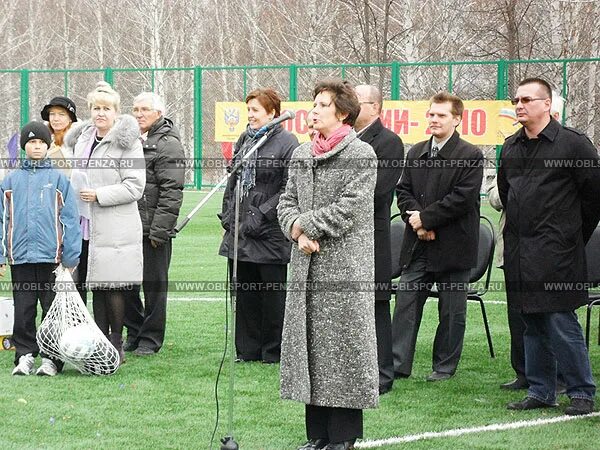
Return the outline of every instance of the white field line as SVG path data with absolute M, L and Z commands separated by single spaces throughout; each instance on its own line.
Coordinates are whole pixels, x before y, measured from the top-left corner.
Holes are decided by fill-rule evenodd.
M 600 412 L 596 412 L 591 414 L 582 416 L 569 416 L 565 415 L 551 418 L 544 419 L 526 420 L 514 422 L 494 424 L 483 426 L 468 428 L 462 428 L 449 430 L 438 432 L 426 432 L 418 434 L 375 440 L 366 440 L 360 441 L 355 444 L 355 448 L 376 448 L 385 446 L 437 438 L 453 437 L 457 437 L 469 434 L 493 431 L 492 432 L 532 427 L 557 423 L 600 416 Z
M 360 441 L 355 444 L 355 448 L 377 448 L 386 446 L 437 438 L 452 437 L 457 437 L 468 434 L 495 431 L 499 431 L 531 427 L 551 424 L 592 417 L 600 417 L 600 412 L 596 412 L 591 414 L 583 416 L 569 416 L 565 415 L 552 418 L 513 422 L 497 424 L 468 428 L 462 428 L 437 432 L 430 432 L 376 440 L 366 440 Z M 171 297 L 168 301 L 195 302 L 219 302 L 224 300 L 224 297 Z M 506 301 L 485 301 L 485 304 L 506 305 Z M 430 299 L 436 301 L 438 299 Z
M 197 296 L 199 297 L 170 297 L 169 296 L 168 301 L 194 302 L 219 302 L 224 301 L 225 297 L 203 297 Z

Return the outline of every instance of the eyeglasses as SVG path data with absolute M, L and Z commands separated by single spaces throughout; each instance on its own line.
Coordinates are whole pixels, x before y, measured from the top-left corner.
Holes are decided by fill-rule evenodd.
M 510 101 L 512 105 L 516 105 L 520 102 L 524 105 L 528 104 L 533 101 L 541 100 L 545 100 L 548 98 L 535 98 L 527 96 L 523 97 L 516 97 L 510 100 Z

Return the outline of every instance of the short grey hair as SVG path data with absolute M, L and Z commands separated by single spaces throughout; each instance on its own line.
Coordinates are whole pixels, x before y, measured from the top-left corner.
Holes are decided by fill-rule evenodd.
M 152 105 L 152 109 L 158 111 L 161 115 L 165 115 L 166 109 L 165 104 L 161 96 L 153 92 L 142 92 L 134 98 L 133 103 L 149 101 Z

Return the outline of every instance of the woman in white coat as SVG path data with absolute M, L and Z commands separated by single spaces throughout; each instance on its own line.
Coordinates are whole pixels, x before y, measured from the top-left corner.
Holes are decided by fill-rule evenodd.
M 119 115 L 121 97 L 106 82 L 99 82 L 94 90 L 88 94 L 87 100 L 91 113 L 91 120 L 72 127 L 65 139 L 67 145 L 73 149 L 77 170 L 86 176 L 79 175 L 87 185 L 80 190 L 80 200 L 89 206 L 89 211 L 82 210 L 81 226 L 84 239 L 89 239 L 87 277 L 87 285 L 93 292 L 93 309 L 95 321 L 118 351 L 123 362 L 122 334 L 126 296 L 126 290 L 141 284 L 143 263 L 142 248 L 142 226 L 136 202 L 141 198 L 145 187 L 145 162 L 137 122 L 131 115 Z

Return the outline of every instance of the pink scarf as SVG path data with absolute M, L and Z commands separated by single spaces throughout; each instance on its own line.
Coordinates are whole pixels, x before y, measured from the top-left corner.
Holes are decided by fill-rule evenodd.
M 338 144 L 349 134 L 352 129 L 348 124 L 343 125 L 332 133 L 327 139 L 319 132 L 317 133 L 312 142 L 311 153 L 314 156 L 319 156 L 324 154 L 330 151 Z

